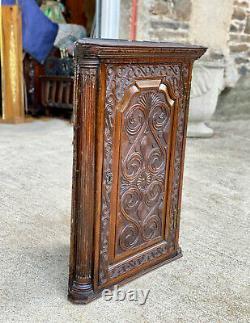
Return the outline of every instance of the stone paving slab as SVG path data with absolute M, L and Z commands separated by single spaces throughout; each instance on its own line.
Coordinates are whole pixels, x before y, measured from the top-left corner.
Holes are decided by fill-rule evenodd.
M 126 285 L 122 290 L 139 289 L 150 289 L 148 300 L 143 306 L 131 301 L 107 301 L 99 299 L 85 306 L 74 305 L 68 302 L 66 297 L 67 293 L 72 157 L 72 128 L 69 123 L 56 119 L 45 122 L 41 121 L 17 125 L 0 125 L 0 180 L 1 184 L 0 199 L 0 322 L 161 322 L 250 322 L 249 257 L 250 164 L 250 131 L 249 120 L 214 122 L 215 136 L 210 139 L 189 139 L 187 144 L 181 227 L 181 244 L 184 256 L 175 262 L 164 266 Z

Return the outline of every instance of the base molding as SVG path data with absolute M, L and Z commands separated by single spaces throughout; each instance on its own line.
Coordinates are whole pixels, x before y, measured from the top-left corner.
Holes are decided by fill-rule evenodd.
M 87 304 L 93 300 L 94 300 L 101 297 L 102 295 L 103 290 L 106 289 L 113 290 L 116 285 L 121 286 L 136 279 L 153 270 L 173 261 L 182 257 L 183 256 L 181 248 L 178 248 L 176 252 L 169 258 L 165 260 L 155 264 L 143 270 L 137 274 L 131 277 L 125 279 L 113 285 L 112 285 L 98 289 L 95 291 L 93 290 L 92 285 L 81 284 L 77 282 L 73 281 L 70 281 L 69 284 L 68 297 L 69 301 L 70 301 L 75 304 Z
M 92 285 L 88 284 L 82 284 L 78 282 L 69 280 L 69 284 L 68 295 L 68 299 L 72 302 L 76 304 L 86 304 L 88 303 L 96 297 L 96 294 L 93 289 Z

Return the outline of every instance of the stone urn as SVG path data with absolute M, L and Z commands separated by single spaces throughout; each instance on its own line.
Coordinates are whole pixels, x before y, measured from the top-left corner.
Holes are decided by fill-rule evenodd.
M 210 120 L 215 112 L 219 94 L 221 93 L 225 86 L 224 74 L 225 66 L 224 61 L 202 61 L 194 65 L 192 80 L 191 92 L 190 99 L 189 118 L 187 134 L 188 137 L 211 137 L 213 134 L 213 129 L 208 126 Z

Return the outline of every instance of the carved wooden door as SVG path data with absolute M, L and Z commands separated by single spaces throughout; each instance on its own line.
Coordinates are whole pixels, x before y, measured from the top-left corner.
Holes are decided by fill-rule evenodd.
M 168 258 L 174 252 L 176 228 L 170 217 L 170 196 L 173 173 L 170 168 L 173 167 L 175 152 L 176 122 L 178 115 L 179 96 L 183 87 L 181 80 L 181 70 L 179 65 L 175 64 L 163 65 L 135 65 L 107 66 L 106 113 L 105 125 L 103 185 L 102 192 L 101 232 L 99 267 L 96 273 L 98 277 L 98 285 L 108 285 L 111 280 L 120 279 L 137 270 Z
M 111 261 L 115 262 L 128 257 L 154 244 L 159 243 L 165 240 L 166 200 L 166 192 L 168 188 L 170 152 L 171 144 L 171 132 L 173 124 L 174 102 L 170 97 L 167 85 L 157 80 L 136 81 L 136 84 L 127 89 L 127 98 L 116 108 L 115 123 L 115 132 L 114 142 L 115 150 L 113 162 L 114 166 L 113 170 L 114 180 L 112 185 L 111 216 L 115 217 L 112 224 L 110 243 L 113 247 Z

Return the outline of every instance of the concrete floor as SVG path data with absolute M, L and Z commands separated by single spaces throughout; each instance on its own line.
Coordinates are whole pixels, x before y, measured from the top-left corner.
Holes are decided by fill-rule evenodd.
M 69 246 L 70 198 L 71 191 L 72 129 L 68 123 L 58 120 L 40 121 L 18 125 L 0 125 L 0 179 L 1 183 L 0 204 L 1 219 L 0 224 L 0 322 L 149 322 L 250 322 L 249 302 L 249 225 L 250 193 L 250 131 L 249 120 L 220 122 L 213 122 L 216 133 L 212 139 L 189 140 L 187 145 L 181 229 L 181 241 L 184 257 L 177 261 L 162 267 L 132 282 L 123 289 L 127 290 L 132 288 L 151 289 L 146 305 L 142 306 L 134 302 L 109 302 L 99 299 L 86 306 L 73 305 L 67 301 L 68 256 Z

